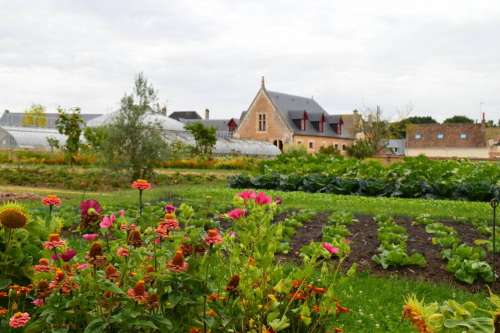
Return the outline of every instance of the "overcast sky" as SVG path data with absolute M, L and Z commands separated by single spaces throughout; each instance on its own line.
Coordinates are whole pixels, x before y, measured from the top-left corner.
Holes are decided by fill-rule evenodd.
M 0 0 L 0 110 L 22 111 L 33 103 L 41 103 L 53 112 L 58 105 L 65 107 L 80 106 L 84 113 L 105 113 L 116 109 L 123 94 L 131 89 L 134 76 L 143 71 L 159 92 L 160 101 L 168 104 L 169 111 L 210 109 L 213 118 L 236 117 L 249 106 L 260 85 L 260 77 L 264 74 L 268 90 L 313 97 L 330 113 L 348 112 L 380 105 L 386 118 L 394 118 L 411 103 L 414 115 L 431 115 L 440 120 L 457 113 L 476 119 L 480 118 L 480 102 L 489 119 L 500 119 L 500 0 L 363 0 L 287 1 L 183 0 L 176 1 L 46 0 L 16 1 Z

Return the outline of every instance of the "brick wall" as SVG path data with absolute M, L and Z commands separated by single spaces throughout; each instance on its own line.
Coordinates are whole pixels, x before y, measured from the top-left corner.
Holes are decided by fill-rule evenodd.
M 407 148 L 443 148 L 447 147 L 460 148 L 471 148 L 486 147 L 485 130 L 480 124 L 430 124 L 420 125 L 414 124 L 408 126 L 406 134 L 407 144 Z M 463 133 L 466 137 L 460 137 Z M 420 138 L 416 138 L 419 134 Z

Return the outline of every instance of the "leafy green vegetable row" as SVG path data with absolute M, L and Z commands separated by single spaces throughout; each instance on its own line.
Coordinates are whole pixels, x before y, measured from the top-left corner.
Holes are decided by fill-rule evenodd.
M 290 250 L 290 243 L 298 228 L 303 226 L 307 221 L 311 220 L 315 214 L 312 210 L 302 210 L 295 212 L 291 213 L 291 216 L 286 217 L 283 221 L 279 222 L 283 225 L 283 237 L 279 247 L 278 252 L 287 254 Z
M 403 227 L 395 223 L 391 217 L 381 216 L 377 216 L 375 220 L 378 226 L 378 237 L 380 244 L 378 251 L 379 253 L 373 256 L 372 259 L 374 261 L 385 269 L 392 267 L 396 267 L 416 265 L 422 267 L 426 265 L 425 257 L 420 253 L 412 253 L 410 256 L 407 252 L 407 241 L 408 237 L 407 230 Z
M 452 160 L 441 161 L 431 160 L 425 157 L 407 158 L 400 162 L 385 166 L 376 161 L 363 161 L 320 154 L 312 155 L 284 154 L 276 159 L 263 162 L 259 175 L 252 177 L 243 174 L 229 178 L 229 186 L 236 188 L 258 188 L 291 191 L 322 192 L 326 193 L 413 198 L 435 198 L 478 201 L 487 201 L 500 196 L 500 163 L 458 161 Z
M 424 225 L 426 232 L 432 235 L 432 243 L 439 245 L 442 249 L 441 254 L 443 259 L 447 261 L 446 269 L 450 272 L 454 274 L 455 278 L 463 282 L 470 284 L 482 279 L 486 282 L 493 282 L 495 279 L 495 274 L 491 266 L 484 260 L 486 256 L 485 250 L 480 247 L 461 244 L 460 240 L 455 229 L 438 222 L 435 222 L 427 217 L 416 218 L 416 223 Z

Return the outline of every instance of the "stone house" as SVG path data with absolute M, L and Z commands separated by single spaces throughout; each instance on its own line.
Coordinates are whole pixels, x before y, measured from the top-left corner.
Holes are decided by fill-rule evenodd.
M 287 145 L 303 145 L 311 153 L 317 152 L 322 147 L 332 146 L 338 149 L 344 155 L 348 146 L 352 145 L 355 136 L 353 123 L 355 123 L 357 114 L 347 116 L 350 126 L 346 126 L 343 114 L 332 115 L 327 113 L 314 99 L 270 91 L 266 89 L 263 78 L 261 86 L 247 111 L 242 114 L 239 125 L 234 134 L 234 138 L 251 139 L 271 142 L 281 150 Z
M 484 124 L 453 124 L 412 124 L 407 127 L 406 138 L 407 142 L 406 147 L 406 156 L 417 156 L 422 154 L 430 157 L 453 158 L 475 158 L 486 159 L 491 157 L 497 149 L 498 145 L 498 137 L 495 141 L 495 135 L 490 134 L 490 139 L 487 134 L 492 132 L 487 129 Z

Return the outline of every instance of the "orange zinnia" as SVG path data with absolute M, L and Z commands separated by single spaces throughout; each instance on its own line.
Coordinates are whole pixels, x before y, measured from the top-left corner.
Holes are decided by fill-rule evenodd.
M 182 272 L 187 271 L 188 267 L 189 269 L 189 264 L 184 260 L 184 256 L 182 250 L 178 250 L 173 258 L 167 263 L 167 267 L 170 271 L 175 272 Z

